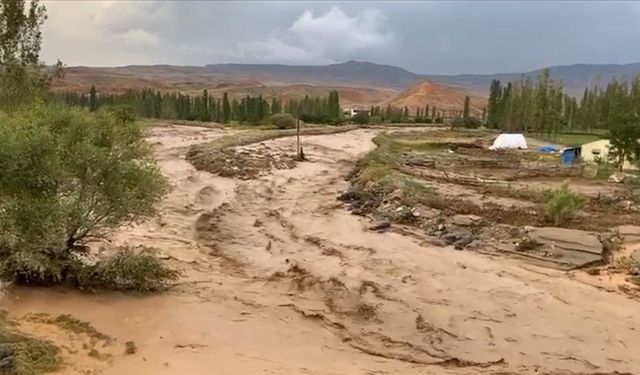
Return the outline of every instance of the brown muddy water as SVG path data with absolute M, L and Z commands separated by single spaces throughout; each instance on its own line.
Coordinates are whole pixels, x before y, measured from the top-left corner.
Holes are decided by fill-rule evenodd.
M 620 294 L 599 289 L 568 277 L 565 273 L 524 265 L 512 259 L 423 245 L 419 239 L 391 232 L 379 233 L 368 231 L 369 221 L 348 213 L 335 197 L 348 186 L 343 178 L 358 157 L 375 146 L 370 142 L 378 130 L 358 130 L 341 134 L 304 137 L 305 152 L 310 160 L 290 170 L 274 171 L 256 180 L 241 181 L 197 171 L 183 159 L 189 145 L 224 135 L 228 131 L 181 126 L 153 127 L 149 139 L 155 146 L 158 161 L 174 188 L 162 205 L 162 215 L 142 224 L 117 231 L 105 245 L 142 244 L 159 248 L 164 258 L 183 272 L 181 282 L 166 293 L 149 296 L 114 294 L 95 295 L 55 289 L 19 288 L 7 290 L 1 304 L 25 331 L 60 344 L 66 365 L 60 374 L 427 374 L 574 373 L 640 372 L 639 303 Z M 105 343 L 22 318 L 31 313 L 71 314 L 116 339 Z M 293 151 L 294 137 L 264 142 L 269 148 Z M 138 352 L 126 356 L 124 348 L 127 341 L 134 341 Z M 88 349 L 95 348 L 100 355 L 88 356 Z

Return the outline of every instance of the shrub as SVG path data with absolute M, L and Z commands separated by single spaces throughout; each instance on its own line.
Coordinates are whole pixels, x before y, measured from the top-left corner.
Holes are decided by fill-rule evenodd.
M 379 116 L 370 116 L 369 119 L 369 124 L 375 125 L 383 123 L 382 122 L 382 118 Z
M 158 258 L 155 250 L 145 247 L 138 250 L 125 246 L 112 256 L 98 261 L 95 265 L 82 268 L 75 282 L 82 288 L 107 289 L 116 290 L 142 292 L 157 291 L 165 289 L 168 282 L 176 280 L 179 275 L 178 271 L 169 268 Z
M 466 118 L 460 117 L 458 117 L 453 120 L 451 124 L 453 128 L 473 128 L 473 129 L 477 128 L 481 126 L 481 122 L 479 119 L 471 117 Z
M 598 162 L 595 177 L 597 180 L 601 180 L 605 181 L 609 179 L 609 178 L 616 170 L 615 166 L 614 165 L 607 162 Z
M 552 191 L 548 202 L 546 208 L 547 215 L 552 219 L 554 225 L 559 225 L 563 222 L 572 217 L 578 210 L 582 208 L 584 201 L 581 196 L 569 189 L 567 181 L 560 188 Z
M 105 105 L 104 110 L 111 113 L 115 116 L 117 122 L 124 124 L 136 121 L 136 111 L 134 107 L 130 105 L 111 105 L 106 107 Z
M 368 112 L 364 111 L 363 112 L 359 112 L 354 115 L 351 119 L 353 123 L 362 125 L 367 124 L 370 122 L 370 117 Z
M 93 115 L 82 110 L 55 106 L 38 105 L 0 118 L 0 239 L 0 277 L 5 280 L 12 280 L 24 283 L 50 284 L 68 281 L 81 266 L 80 260 L 87 250 L 86 244 L 90 241 L 102 238 L 111 230 L 122 225 L 135 222 L 156 213 L 156 205 L 167 191 L 167 184 L 151 156 L 151 151 L 143 137 L 143 128 L 135 122 L 119 122 L 112 112 L 102 110 Z
M 270 119 L 271 123 L 280 129 L 295 128 L 296 126 L 296 120 L 291 114 L 285 113 L 278 113 L 272 115 Z

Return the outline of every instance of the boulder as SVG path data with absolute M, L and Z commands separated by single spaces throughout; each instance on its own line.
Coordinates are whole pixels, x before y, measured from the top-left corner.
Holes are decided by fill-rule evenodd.
M 462 215 L 458 214 L 460 215 L 454 215 L 451 219 L 451 223 L 458 226 L 472 226 L 480 222 L 482 219 L 481 217 L 474 215 Z
M 357 200 L 361 197 L 360 196 L 358 192 L 354 187 L 350 187 L 347 191 L 343 192 L 340 196 L 337 197 L 337 200 L 349 203 Z
M 562 264 L 569 268 L 578 267 L 594 262 L 602 260 L 603 256 L 603 246 L 597 234 L 590 232 L 580 230 L 552 227 L 527 227 L 526 231 L 529 237 L 533 240 L 542 244 L 543 248 L 553 255 L 553 261 L 557 263 Z
M 412 214 L 414 217 L 418 217 L 429 220 L 435 218 L 440 215 L 440 210 L 428 208 L 418 207 L 413 209 Z
M 616 228 L 617 233 L 619 234 L 625 244 L 636 243 L 640 242 L 640 226 L 630 225 L 621 225 Z
M 0 373 L 13 373 L 14 367 L 14 351 L 10 344 L 1 343 L 0 346 Z
M 640 249 L 635 249 L 630 255 L 631 260 L 632 260 L 637 264 L 640 266 Z
M 472 242 L 473 242 L 475 238 L 474 236 L 470 234 L 466 234 L 457 240 L 454 244 L 454 248 L 458 250 L 462 250 L 463 249 Z
M 426 236 L 425 238 L 425 242 L 428 244 L 433 245 L 439 247 L 443 247 L 447 246 L 447 244 L 444 240 L 434 237 L 430 236 Z
M 469 232 L 451 232 L 443 235 L 441 238 L 445 243 L 449 245 L 458 243 L 460 240 L 461 242 L 460 243 L 464 243 L 465 246 L 469 243 L 474 239 L 474 236 Z
M 634 177 L 633 175 L 628 173 L 622 172 L 615 172 L 610 176 L 608 180 L 609 182 L 618 183 L 623 183 L 627 178 Z
M 386 229 L 390 227 L 391 225 L 391 223 L 387 220 L 383 220 L 381 221 L 376 222 L 368 228 L 370 229 L 368 230 L 378 231 Z

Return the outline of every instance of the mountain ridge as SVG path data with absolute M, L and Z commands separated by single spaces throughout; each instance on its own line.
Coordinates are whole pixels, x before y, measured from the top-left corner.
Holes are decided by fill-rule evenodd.
M 345 62 L 326 65 L 247 64 L 237 63 L 209 64 L 202 66 L 160 64 L 150 65 L 130 65 L 118 67 L 99 67 L 73 66 L 66 69 L 66 78 L 53 84 L 55 89 L 73 88 L 84 89 L 86 85 L 116 82 L 123 86 L 136 82 L 135 87 L 146 85 L 157 86 L 162 89 L 179 89 L 184 86 L 191 88 L 204 88 L 222 82 L 259 82 L 268 86 L 279 86 L 295 84 L 389 89 L 399 91 L 406 89 L 423 79 L 441 84 L 463 88 L 486 96 L 492 79 L 499 79 L 504 82 L 519 79 L 524 76 L 536 77 L 543 69 L 517 73 L 437 75 L 415 73 L 401 67 L 364 61 L 349 60 Z M 568 93 L 572 95 L 580 95 L 584 88 L 599 83 L 602 87 L 615 78 L 622 79 L 631 79 L 640 73 L 640 63 L 616 64 L 580 64 L 552 66 L 548 68 L 552 79 L 562 80 Z

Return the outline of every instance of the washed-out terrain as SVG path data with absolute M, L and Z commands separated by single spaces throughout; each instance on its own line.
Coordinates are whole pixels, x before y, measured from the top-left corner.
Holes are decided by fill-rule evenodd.
M 613 214 L 589 200 L 582 216 L 565 225 L 567 236 L 540 228 L 548 227 L 535 212 L 539 197 L 519 198 L 512 190 L 486 191 L 476 180 L 510 179 L 509 156 L 492 163 L 482 147 L 429 149 L 427 154 L 403 154 L 403 167 L 422 183 L 426 181 L 449 206 L 435 208 L 423 202 L 410 208 L 411 221 L 396 220 L 384 211 L 399 212 L 405 209 L 384 198 L 369 210 L 335 199 L 351 189 L 349 180 L 358 159 L 377 148 L 372 139 L 389 129 L 359 129 L 341 133 L 304 136 L 302 140 L 307 162 L 289 162 L 295 151 L 295 136 L 241 146 L 234 152 L 262 156 L 271 162 L 249 176 L 222 177 L 196 168 L 184 158 L 190 147 L 241 131 L 164 124 L 150 129 L 149 137 L 163 171 L 174 187 L 163 203 L 160 217 L 117 231 L 108 242 L 94 245 L 100 252 L 121 244 L 152 246 L 160 250 L 163 259 L 183 272 L 180 281 L 167 292 L 150 296 L 76 292 L 63 289 L 8 288 L 2 303 L 22 331 L 59 345 L 65 364 L 61 374 L 504 374 L 537 373 L 561 374 L 640 373 L 640 305 L 632 282 L 600 262 L 573 267 L 572 243 L 596 247 L 606 239 L 615 244 L 615 252 L 633 254 L 639 235 L 630 209 Z M 514 177 L 510 188 L 558 185 L 572 174 L 557 176 L 541 172 L 545 161 L 531 160 L 528 174 Z M 575 186 L 594 198 L 619 189 L 616 185 L 595 183 L 575 177 Z M 525 235 L 537 238 L 552 253 L 518 253 L 516 242 Z M 89 324 L 96 330 L 74 330 L 54 319 L 64 313 Z M 556 252 L 570 260 L 553 257 L 561 239 L 569 241 L 569 253 Z M 456 246 L 462 235 L 474 235 L 464 246 Z M 611 227 L 604 228 L 603 214 L 612 219 Z M 473 201 L 479 209 L 459 203 Z M 459 163 L 460 154 L 472 162 Z

